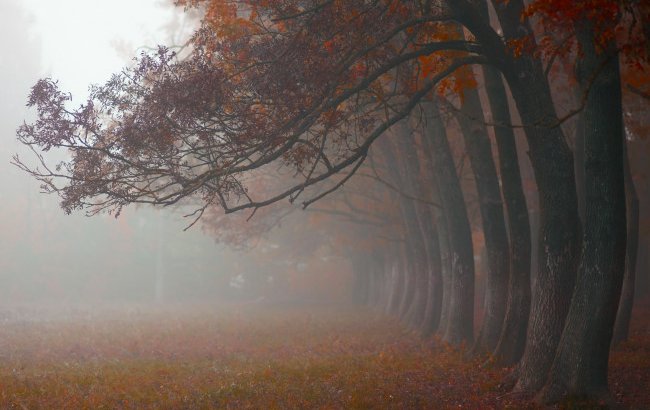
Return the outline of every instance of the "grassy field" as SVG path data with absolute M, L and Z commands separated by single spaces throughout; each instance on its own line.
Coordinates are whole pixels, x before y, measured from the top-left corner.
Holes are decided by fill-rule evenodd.
M 370 313 L 341 308 L 284 308 L 264 306 L 224 307 L 196 306 L 156 310 L 136 307 L 107 309 L 93 313 L 80 309 L 65 309 L 45 315 L 29 309 L 0 309 L 0 408 L 125 408 L 264 408 L 518 408 L 528 405 L 515 396 L 500 392 L 496 386 L 506 370 L 481 368 L 481 362 L 464 360 L 461 353 L 419 338 L 393 321 Z M 637 312 L 635 320 L 632 340 L 615 352 L 612 358 L 612 385 L 618 401 L 639 408 L 650 408 L 650 329 L 647 310 Z

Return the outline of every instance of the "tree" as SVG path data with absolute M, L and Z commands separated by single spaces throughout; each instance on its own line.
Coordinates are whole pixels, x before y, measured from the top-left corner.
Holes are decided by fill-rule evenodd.
M 415 326 L 424 321 L 432 274 L 436 231 L 441 255 L 450 254 L 448 267 L 442 258 L 443 298 L 440 325 L 444 339 L 457 344 L 473 340 L 474 266 L 470 226 L 446 131 L 437 112 L 437 94 L 460 93 L 470 84 L 461 73 L 467 66 L 491 64 L 507 82 L 526 135 L 539 196 L 539 223 L 537 284 L 532 296 L 529 326 L 513 309 L 527 310 L 526 249 L 511 248 L 520 264 L 509 280 L 508 310 L 505 305 L 505 267 L 491 267 L 500 294 L 490 306 L 500 308 L 491 318 L 486 349 L 493 350 L 501 327 L 499 351 L 514 362 L 522 352 L 522 333 L 526 331 L 526 347 L 512 378 L 515 389 L 535 393 L 547 385 L 545 397 L 555 401 L 567 394 L 589 394 L 603 387 L 609 339 L 591 350 L 585 346 L 589 334 L 597 334 L 599 342 L 611 335 L 620 289 L 621 225 L 622 172 L 620 129 L 611 131 L 616 138 L 605 140 L 604 118 L 620 124 L 620 107 L 606 115 L 607 95 L 620 102 L 617 63 L 611 63 L 620 50 L 633 54 L 641 48 L 632 40 L 620 46 L 613 41 L 615 26 L 602 23 L 627 12 L 647 22 L 646 7 L 604 0 L 577 3 L 555 0 L 492 2 L 499 22 L 489 22 L 484 2 L 457 0 L 446 2 L 379 0 L 375 1 L 191 0 L 179 4 L 205 7 L 204 22 L 194 37 L 192 54 L 182 60 L 163 47 L 154 55 L 141 55 L 137 64 L 92 90 L 89 100 L 76 109 L 70 108 L 70 98 L 49 78 L 36 83 L 28 103 L 37 108 L 39 119 L 19 129 L 19 140 L 35 150 L 41 169 L 29 167 L 16 157 L 17 164 L 43 182 L 45 189 L 60 194 L 64 210 L 116 211 L 131 203 L 169 205 L 194 200 L 196 219 L 215 203 L 227 213 L 249 209 L 254 211 L 287 198 L 292 203 L 300 198 L 305 208 L 344 187 L 362 167 L 380 136 L 403 132 L 402 141 L 383 155 L 396 169 L 406 190 L 422 193 L 420 157 L 413 150 L 414 133 L 404 131 L 405 123 L 416 118 L 416 108 L 428 112 L 412 131 L 421 133 L 422 145 L 430 156 L 442 211 L 438 217 L 411 201 L 398 201 L 405 235 L 400 253 L 402 314 Z M 502 181 L 507 181 L 509 231 L 528 222 L 523 215 L 511 137 L 504 129 L 511 126 L 498 73 L 487 70 L 485 76 L 500 142 Z M 548 78 L 555 54 L 564 50 L 578 62 L 579 86 L 585 96 L 583 103 L 567 116 L 559 117 Z M 584 108 L 586 196 L 593 199 L 586 209 L 584 237 L 580 225 L 572 149 L 560 125 Z M 492 160 L 489 144 L 473 145 L 479 139 L 467 138 L 467 147 L 483 199 L 500 202 L 499 188 L 479 182 L 496 168 L 477 166 Z M 498 235 L 483 231 L 490 244 L 508 254 L 503 225 L 503 210 L 484 208 L 484 223 L 500 225 Z M 599 371 L 595 381 L 563 371 L 590 352 L 594 358 L 580 362 Z M 51 167 L 39 151 L 56 147 L 70 150 L 71 158 Z M 255 190 L 261 175 L 281 175 L 281 184 L 272 192 Z M 373 267 L 364 286 L 377 295 L 385 270 Z M 472 91 L 463 106 L 465 114 L 476 117 L 483 109 Z M 569 33 L 573 48 L 555 40 L 558 33 Z M 460 35 L 458 22 L 472 34 L 466 38 Z M 474 136 L 477 129 L 464 124 L 465 134 Z M 592 316 L 588 310 L 602 304 L 603 310 Z M 540 27 L 530 22 L 533 15 L 544 21 Z M 503 339 L 511 335 L 517 340 L 509 347 Z M 603 268 L 609 273 L 603 278 L 593 278 Z M 484 119 L 478 118 L 481 133 L 485 134 Z M 608 237 L 616 246 L 602 247 Z M 515 237 L 526 239 L 525 227 Z M 605 163 L 600 174 L 596 165 Z

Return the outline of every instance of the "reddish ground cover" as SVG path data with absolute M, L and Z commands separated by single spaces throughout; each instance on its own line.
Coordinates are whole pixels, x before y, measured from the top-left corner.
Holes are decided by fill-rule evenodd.
M 62 310 L 63 315 L 43 317 L 32 310 L 0 310 L 0 408 L 324 408 L 512 408 L 535 407 L 520 397 L 499 391 L 498 384 L 507 370 L 482 368 L 482 360 L 467 361 L 461 353 L 423 341 L 393 321 L 368 312 L 358 312 L 341 308 L 319 308 L 306 311 L 293 308 L 218 308 L 205 306 L 197 309 L 172 308 L 156 311 L 145 309 L 110 309 L 94 314 L 81 310 Z M 634 408 L 650 408 L 650 309 L 646 305 L 636 310 L 631 339 L 612 354 L 611 386 L 618 402 Z

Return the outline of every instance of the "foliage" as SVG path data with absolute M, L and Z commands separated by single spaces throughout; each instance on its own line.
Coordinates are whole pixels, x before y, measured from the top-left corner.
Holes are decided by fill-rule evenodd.
M 91 314 L 82 310 L 68 310 L 65 318 L 51 317 L 47 320 L 34 320 L 33 312 L 4 310 L 0 341 L 3 358 L 0 368 L 0 402 L 2 407 L 51 408 L 298 408 L 494 408 L 531 406 L 520 398 L 500 392 L 496 386 L 505 371 L 480 367 L 481 361 L 465 361 L 462 353 L 442 346 L 432 347 L 390 319 L 378 319 L 372 314 L 322 306 L 310 309 L 264 306 L 263 310 L 248 306 L 220 308 L 205 306 L 201 309 L 154 311 L 135 307 Z M 650 362 L 647 315 L 635 315 L 633 336 L 612 358 L 612 387 L 620 402 L 638 405 L 650 403 L 647 388 Z
M 190 6 L 204 5 L 206 11 L 202 28 L 194 35 L 192 55 L 181 60 L 162 46 L 155 55 L 143 54 L 132 68 L 127 68 L 103 85 L 93 87 L 89 100 L 76 109 L 71 108 L 71 97 L 59 89 L 55 80 L 43 79 L 34 86 L 28 103 L 39 111 L 38 121 L 19 128 L 19 139 L 37 152 L 41 169 L 28 166 L 16 157 L 15 163 L 41 180 L 46 191 L 60 193 L 65 211 L 83 209 L 93 213 L 105 210 L 118 211 L 129 203 L 173 204 L 192 196 L 195 200 L 197 217 L 214 204 L 230 212 L 246 208 L 256 209 L 288 197 L 291 202 L 306 194 L 304 207 L 344 184 L 366 159 L 370 145 L 395 123 L 407 117 L 413 108 L 438 87 L 459 92 L 465 75 L 447 78 L 465 65 L 484 62 L 474 41 L 458 39 L 457 29 L 451 29 L 449 16 L 444 10 L 417 2 L 327 1 L 313 4 L 289 1 L 212 1 L 179 2 Z M 294 175 L 292 182 L 270 194 L 256 193 L 250 184 L 258 174 Z M 72 158 L 53 167 L 48 165 L 38 150 L 48 151 L 55 146 L 72 151 Z M 318 190 L 305 193 L 306 188 L 319 184 Z

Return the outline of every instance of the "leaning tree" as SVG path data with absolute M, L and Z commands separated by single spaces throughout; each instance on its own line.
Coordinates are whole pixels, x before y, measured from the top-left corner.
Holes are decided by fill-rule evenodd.
M 38 119 L 19 128 L 18 139 L 33 150 L 40 162 L 35 168 L 16 158 L 15 163 L 41 181 L 46 191 L 60 194 L 64 211 L 115 212 L 132 203 L 168 205 L 190 201 L 197 219 L 213 205 L 228 213 L 261 208 L 282 200 L 299 201 L 305 208 L 345 185 L 362 166 L 379 139 L 419 117 L 410 139 L 401 138 L 395 152 L 407 161 L 400 166 L 403 174 L 414 174 L 413 135 L 425 140 L 442 203 L 459 193 L 446 191 L 453 163 L 442 166 L 446 137 L 433 110 L 439 95 L 460 94 L 469 84 L 466 67 L 484 65 L 489 99 L 505 163 L 500 165 L 512 240 L 526 237 L 515 163 L 501 74 L 509 87 L 527 140 L 539 195 L 538 271 L 528 323 L 513 309 L 527 310 L 526 247 L 511 246 L 511 259 L 521 264 L 492 268 L 512 270 L 508 297 L 495 293 L 495 300 L 511 305 L 494 311 L 493 328 L 486 329 L 479 345 L 513 361 L 523 355 L 511 378 L 517 390 L 535 392 L 544 389 L 546 399 L 555 400 L 567 394 L 594 395 L 606 390 L 607 353 L 622 281 L 625 229 L 620 114 L 620 84 L 616 59 L 619 51 L 634 50 L 634 38 L 648 26 L 648 10 L 641 2 L 536 0 L 526 7 L 523 0 L 492 1 L 495 19 L 489 19 L 488 6 L 484 1 L 376 0 L 184 0 L 177 3 L 205 10 L 202 26 L 193 37 L 191 54 L 182 59 L 162 46 L 154 55 L 143 54 L 134 65 L 91 90 L 88 100 L 76 108 L 54 80 L 42 79 L 34 86 L 28 104 L 37 108 Z M 464 240 L 453 224 L 459 209 L 450 203 L 442 211 L 451 262 L 446 334 L 452 342 L 472 340 L 473 262 L 470 250 L 459 253 Z M 543 51 L 550 43 L 577 62 L 577 86 L 585 96 L 574 112 L 558 116 L 548 76 L 556 57 Z M 578 211 L 573 155 L 561 126 L 566 119 L 584 109 L 586 208 L 584 238 Z M 487 145 L 481 117 L 463 125 L 478 180 L 494 172 L 494 164 L 485 163 Z M 253 189 L 258 175 L 292 174 L 273 192 L 262 195 Z M 410 232 L 433 235 L 421 226 L 438 219 L 405 203 L 404 218 L 414 215 Z M 476 117 L 481 110 L 479 99 L 461 99 L 461 115 Z M 69 150 L 65 160 L 51 165 L 43 152 L 56 147 Z M 630 23 L 627 38 L 616 39 L 618 18 Z M 498 187 L 481 187 L 486 200 L 499 201 Z M 418 244 L 406 254 L 426 259 L 427 247 Z M 503 212 L 486 203 L 483 218 Z M 503 227 L 495 227 L 491 241 L 504 236 Z M 538 41 L 563 35 L 566 42 Z M 530 17 L 538 15 L 544 24 L 534 25 Z M 526 332 L 526 345 L 522 354 L 522 333 Z M 414 264 L 419 272 L 431 265 Z M 504 337 L 517 338 L 509 346 Z M 410 317 L 420 322 L 418 311 Z M 604 246 L 610 238 L 616 246 Z

